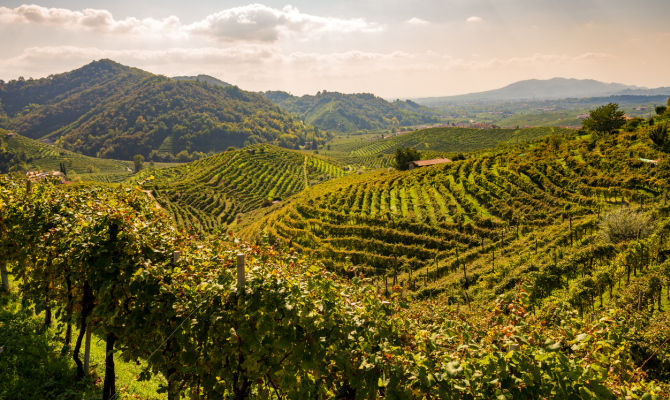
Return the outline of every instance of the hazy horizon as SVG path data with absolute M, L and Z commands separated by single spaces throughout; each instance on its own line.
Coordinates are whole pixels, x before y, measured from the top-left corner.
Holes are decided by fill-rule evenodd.
M 626 1 L 566 1 L 559 4 L 517 0 L 509 0 L 502 4 L 485 0 L 431 0 L 418 2 L 373 0 L 332 2 L 318 1 L 266 1 L 262 4 L 209 0 L 186 5 L 181 2 L 133 2 L 125 0 L 89 8 L 90 1 L 44 1 L 32 6 L 9 0 L 0 9 L 0 34 L 10 39 L 0 44 L 5 56 L 0 62 L 0 79 L 9 80 L 20 76 L 37 78 L 76 69 L 96 59 L 105 58 L 166 76 L 207 74 L 251 91 L 282 90 L 301 96 L 323 90 L 351 93 L 370 92 L 385 98 L 411 98 L 456 95 L 500 88 L 520 80 L 562 78 L 588 79 L 654 88 L 669 85 L 665 68 L 669 61 L 670 29 L 665 22 L 670 14 L 670 3 L 657 0 L 640 1 L 637 6 Z

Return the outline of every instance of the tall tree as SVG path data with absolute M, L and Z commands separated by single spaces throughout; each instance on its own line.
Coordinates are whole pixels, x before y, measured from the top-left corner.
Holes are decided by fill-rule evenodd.
M 622 127 L 626 120 L 624 111 L 620 110 L 618 104 L 614 103 L 609 103 L 609 104 L 602 106 L 590 111 L 589 117 L 583 121 L 583 127 L 590 130 L 605 134 L 610 133 Z

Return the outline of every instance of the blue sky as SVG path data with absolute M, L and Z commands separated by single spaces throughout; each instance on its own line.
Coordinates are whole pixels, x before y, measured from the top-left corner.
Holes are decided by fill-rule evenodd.
M 0 5 L 0 36 L 12 39 L 0 41 L 0 79 L 43 76 L 76 68 L 94 59 L 107 58 L 165 75 L 206 73 L 250 90 L 286 90 L 296 94 L 313 93 L 322 89 L 349 92 L 371 92 L 388 98 L 447 95 L 495 88 L 521 79 L 561 77 L 590 78 L 652 87 L 670 85 L 666 71 L 670 61 L 670 1 L 652 0 L 627 1 L 617 0 L 447 0 L 405 1 L 397 0 L 281 1 L 269 0 L 259 3 L 232 1 L 44 1 L 35 4 L 4 0 Z

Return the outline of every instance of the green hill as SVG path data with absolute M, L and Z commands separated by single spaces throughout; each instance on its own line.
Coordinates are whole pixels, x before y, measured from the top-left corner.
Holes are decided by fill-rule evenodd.
M 314 184 L 344 175 L 343 170 L 337 165 L 322 158 L 269 145 L 253 145 L 240 150 L 228 151 L 193 162 L 175 167 L 146 172 L 137 176 L 134 180 L 142 182 L 143 185 L 170 214 L 179 225 L 210 231 L 233 223 L 236 217 L 254 210 L 272 205 L 273 201 L 280 202 Z
M 502 144 L 514 144 L 527 142 L 555 134 L 564 134 L 572 131 L 568 129 L 547 127 L 514 129 L 484 129 L 445 127 L 424 129 L 403 133 L 387 135 L 365 135 L 333 138 L 323 153 L 339 160 L 344 163 L 375 168 L 387 167 L 392 165 L 396 149 L 402 147 L 411 147 L 419 150 L 424 158 L 435 158 L 441 156 L 449 156 L 455 153 L 474 152 L 493 148 Z
M 12 134 L 8 135 L 8 131 L 0 130 L 0 174 L 12 171 L 18 171 L 22 172 L 35 170 L 44 171 L 58 171 L 64 168 L 68 179 L 92 180 L 106 182 L 120 182 L 132 176 L 134 167 L 133 162 L 109 159 L 104 159 L 86 156 L 28 138 L 18 134 Z M 156 163 L 155 168 L 169 165 L 164 163 Z
M 667 157 L 649 139 L 650 128 L 644 127 L 634 132 L 624 132 L 601 138 L 574 133 L 552 136 L 544 141 L 442 165 L 401 172 L 378 171 L 373 173 L 349 176 L 310 188 L 289 204 L 242 230 L 244 236 L 268 235 L 271 242 L 285 244 L 312 255 L 337 270 L 351 264 L 367 275 L 388 276 L 420 296 L 432 296 L 441 293 L 466 301 L 470 297 L 488 300 L 515 287 L 523 279 L 530 279 L 535 286 L 533 295 L 542 298 L 556 290 L 577 291 L 585 278 L 596 279 L 600 262 L 613 262 L 640 247 L 665 249 L 659 263 L 667 256 L 667 235 L 670 231 L 670 210 L 667 206 L 668 181 L 659 180 L 659 171 L 667 171 Z M 603 241 L 603 218 L 624 204 L 632 206 L 634 213 L 646 213 L 648 236 L 634 235 L 621 244 Z M 604 283 L 590 282 L 591 294 L 603 294 Z M 645 160 L 663 160 L 658 168 Z M 621 271 L 610 273 L 622 279 Z M 576 300 L 587 304 L 587 296 Z
M 199 157 L 206 153 L 222 151 L 229 147 L 264 142 L 295 148 L 305 143 L 322 140 L 324 136 L 285 113 L 261 95 L 241 90 L 234 86 L 223 87 L 190 80 L 179 81 L 121 65 L 109 60 L 100 60 L 73 71 L 40 79 L 16 80 L 0 84 L 0 104 L 6 117 L 1 121 L 4 127 L 31 138 L 58 141 L 64 148 L 97 157 L 131 159 L 136 153 L 155 160 L 171 161 L 176 158 L 182 161 Z M 167 141 L 171 146 L 162 145 Z
M 288 93 L 279 91 L 269 91 L 264 93 L 265 96 L 286 111 L 298 116 L 306 122 L 318 128 L 335 132 L 350 132 L 364 130 L 377 130 L 397 127 L 439 122 L 441 118 L 438 113 L 433 110 L 410 101 L 399 101 L 390 102 L 370 94 L 346 94 L 323 91 L 315 95 L 293 96 Z

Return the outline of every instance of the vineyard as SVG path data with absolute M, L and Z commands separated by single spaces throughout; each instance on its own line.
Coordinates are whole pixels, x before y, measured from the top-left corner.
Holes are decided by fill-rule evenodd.
M 138 189 L 55 185 L 45 182 L 29 184 L 23 179 L 0 178 L 0 246 L 4 292 L 8 290 L 8 276 L 18 283 L 23 313 L 35 313 L 26 333 L 41 330 L 34 322 L 62 327 L 57 338 L 64 344 L 59 356 L 44 353 L 44 357 L 70 359 L 76 364 L 76 376 L 62 376 L 57 383 L 31 369 L 24 378 L 21 367 L 4 361 L 26 356 L 24 349 L 3 341 L 0 397 L 11 398 L 18 393 L 37 398 L 50 397 L 55 384 L 91 379 L 81 352 L 89 331 L 104 339 L 106 349 L 104 365 L 90 366 L 105 374 L 98 385 L 103 400 L 137 397 L 115 384 L 115 355 L 146 365 L 138 378 L 145 379 L 163 375 L 168 400 L 187 398 L 262 399 L 306 398 L 403 398 L 477 399 L 508 398 L 656 399 L 667 396 L 668 384 L 657 375 L 663 366 L 642 370 L 638 357 L 646 355 L 638 346 L 651 333 L 647 311 L 633 315 L 613 309 L 602 310 L 597 319 L 583 319 L 568 309 L 534 310 L 529 282 L 518 282 L 516 294 L 499 296 L 490 308 L 461 312 L 445 301 L 408 304 L 398 284 L 387 297 L 360 275 L 346 281 L 293 250 L 285 252 L 263 244 L 249 246 L 231 236 L 201 238 L 179 232 L 150 197 Z
M 220 227 L 232 224 L 241 214 L 282 201 L 310 186 L 330 179 L 343 176 L 344 172 L 340 167 L 326 159 L 268 145 L 255 145 L 239 150 L 229 151 L 212 156 L 184 165 L 147 172 L 134 177 L 134 181 L 140 182 L 169 213 L 178 225 L 192 227 L 197 230 L 212 231 Z
M 347 139 L 340 139 L 333 142 L 329 150 L 324 153 L 347 164 L 360 165 L 373 168 L 391 167 L 396 149 L 402 147 L 411 147 L 416 149 L 430 157 L 436 158 L 443 155 L 492 149 L 499 145 L 504 144 L 510 145 L 528 142 L 554 134 L 566 134 L 572 130 L 561 128 L 534 128 L 510 129 L 440 128 L 429 128 L 406 133 L 392 134 L 383 138 L 379 135 L 353 136 Z
M 24 168 L 28 170 L 57 171 L 63 166 L 72 179 L 77 175 L 80 179 L 106 182 L 121 182 L 132 175 L 133 162 L 105 159 L 86 156 L 16 134 L 7 137 L 6 131 L 0 131 L 6 152 L 24 157 L 26 161 Z
M 664 277 L 658 266 L 666 258 L 670 248 L 666 239 L 670 229 L 667 182 L 659 178 L 658 167 L 640 160 L 662 158 L 664 154 L 651 142 L 646 128 L 600 138 L 573 133 L 552 136 L 540 142 L 442 165 L 422 168 L 407 172 L 387 171 L 346 177 L 309 189 L 295 201 L 242 231 L 243 235 L 250 238 L 266 235 L 271 242 L 289 246 L 323 261 L 331 269 L 340 271 L 355 266 L 367 276 L 376 276 L 376 284 L 386 291 L 397 284 L 423 298 L 444 294 L 463 304 L 473 297 L 489 300 L 516 287 L 523 277 L 536 277 L 538 284 L 533 293 L 537 302 L 557 290 L 576 290 L 589 278 L 589 296 L 602 296 L 606 288 L 620 281 L 623 273 L 629 282 L 631 264 L 622 261 L 612 268 L 613 261 L 627 258 L 640 247 L 644 249 L 645 261 L 634 268 L 634 276 L 642 269 L 654 267 L 652 275 L 670 286 L 670 276 Z M 601 241 L 603 217 L 622 210 L 649 217 L 649 235 L 623 244 Z M 646 292 L 640 300 L 648 303 L 661 297 L 656 289 Z M 575 293 L 575 301 L 586 308 L 588 302 Z

